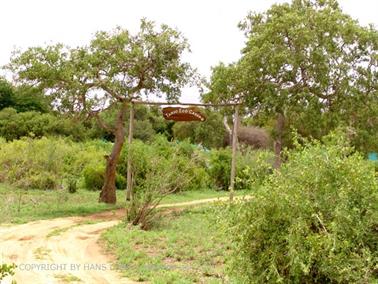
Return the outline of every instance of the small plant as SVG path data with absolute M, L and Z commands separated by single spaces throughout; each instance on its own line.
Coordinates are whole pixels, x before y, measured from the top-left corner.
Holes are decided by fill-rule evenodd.
M 69 179 L 68 177 L 67 184 L 67 189 L 69 193 L 76 193 L 77 191 L 77 182 L 75 178 L 71 177 Z
M 191 181 L 190 168 L 195 165 L 193 160 L 189 160 L 189 162 L 182 163 L 175 152 L 171 157 L 165 159 L 161 157 L 155 156 L 150 159 L 145 170 L 145 179 L 140 181 L 136 188 L 131 202 L 127 210 L 127 220 L 133 225 L 139 225 L 142 229 L 146 230 L 150 228 L 158 215 L 157 207 L 163 198 L 169 194 L 176 192 L 188 185 Z
M 13 276 L 15 274 L 14 269 L 15 271 L 16 265 L 14 264 L 1 264 L 0 267 L 0 280 L 1 280 L 8 276 Z M 14 281 L 13 283 L 15 283 Z

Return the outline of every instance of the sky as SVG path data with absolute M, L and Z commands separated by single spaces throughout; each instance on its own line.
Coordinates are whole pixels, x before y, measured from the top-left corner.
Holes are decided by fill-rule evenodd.
M 181 31 L 190 43 L 192 52 L 184 57 L 204 76 L 209 79 L 211 68 L 221 62 L 230 63 L 238 59 L 245 40 L 243 33 L 238 29 L 237 25 L 250 11 L 263 12 L 273 4 L 287 2 L 283 0 L 157 0 L 31 0 L 0 0 L 0 66 L 8 63 L 13 50 L 18 49 L 24 50 L 29 47 L 60 43 L 73 47 L 85 45 L 89 42 L 95 32 L 101 30 L 109 31 L 118 26 L 137 32 L 142 17 L 154 21 L 158 24 L 164 23 Z M 359 21 L 361 25 L 373 24 L 378 28 L 378 0 L 338 0 L 344 11 Z M 199 98 L 198 92 L 194 89 L 184 89 L 182 102 L 197 102 Z

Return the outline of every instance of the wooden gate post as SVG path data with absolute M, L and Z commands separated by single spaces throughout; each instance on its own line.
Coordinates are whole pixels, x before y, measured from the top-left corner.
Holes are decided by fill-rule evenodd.
M 130 109 L 129 128 L 128 143 L 127 172 L 127 185 L 126 200 L 132 200 L 133 196 L 133 190 L 132 173 L 132 169 L 131 150 L 131 146 L 133 138 L 134 118 L 134 104 L 132 101 L 130 104 Z
M 235 180 L 236 166 L 236 158 L 237 142 L 237 138 L 239 119 L 239 105 L 236 105 L 235 107 L 234 120 L 233 124 L 232 145 L 232 160 L 231 165 L 230 182 L 229 193 L 230 201 L 233 201 L 234 193 Z

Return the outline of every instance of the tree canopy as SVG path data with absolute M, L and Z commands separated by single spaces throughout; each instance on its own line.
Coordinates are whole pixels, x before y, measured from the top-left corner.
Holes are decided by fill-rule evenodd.
M 115 176 L 116 166 L 125 138 L 125 121 L 129 104 L 134 99 L 139 99 L 153 94 L 158 97 L 165 96 L 171 101 L 177 100 L 180 94 L 180 89 L 191 80 L 194 72 L 190 65 L 181 59 L 184 52 L 189 51 L 189 46 L 186 39 L 178 31 L 164 25 L 157 29 L 153 23 L 142 19 L 139 32 L 133 35 L 127 30 L 119 27 L 110 32 L 98 31 L 88 46 L 73 48 L 69 48 L 61 44 L 45 47 L 33 47 L 24 52 L 15 55 L 7 67 L 16 74 L 18 82 L 29 84 L 38 88 L 51 97 L 57 110 L 63 112 L 96 117 L 100 126 L 115 135 L 115 142 L 111 155 L 106 157 L 107 161 L 106 175 L 103 190 L 100 196 L 100 201 L 111 203 L 116 203 L 115 188 Z M 105 123 L 99 114 L 101 111 L 114 108 L 118 111 L 115 120 L 112 124 Z
M 290 3 L 274 5 L 264 13 L 251 13 L 240 23 L 240 27 L 244 32 L 247 40 L 240 59 L 229 65 L 221 64 L 213 68 L 209 93 L 202 97 L 208 101 L 221 102 L 238 100 L 243 102 L 253 115 L 264 114 L 281 115 L 286 126 L 290 123 L 299 127 L 304 125 L 309 133 L 315 133 L 326 126 L 343 121 L 351 126 L 355 126 L 352 117 L 356 117 L 356 113 L 362 110 L 370 111 L 373 105 L 377 105 L 378 97 L 378 32 L 373 26 L 363 27 L 343 12 L 335 0 L 294 0 Z

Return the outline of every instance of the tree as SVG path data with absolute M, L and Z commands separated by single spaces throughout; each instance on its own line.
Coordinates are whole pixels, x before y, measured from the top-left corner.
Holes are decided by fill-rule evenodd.
M 250 14 L 240 25 L 247 38 L 246 46 L 243 48 L 240 60 L 229 65 L 220 64 L 213 69 L 209 93 L 204 96 L 204 100 L 219 102 L 234 100 L 242 101 L 253 116 L 263 114 L 276 117 L 275 138 L 276 167 L 280 166 L 280 155 L 284 133 L 291 125 L 299 126 L 299 120 L 304 128 L 311 129 L 311 134 L 322 128 L 330 129 L 328 122 L 336 120 L 351 123 L 350 116 L 361 108 L 368 109 L 370 105 L 378 103 L 378 34 L 374 27 L 362 27 L 348 15 L 344 14 L 335 0 L 293 0 L 292 2 L 273 6 L 264 13 Z
M 0 110 L 10 107 L 18 111 L 16 112 L 36 111 L 45 113 L 51 111 L 50 103 L 46 97 L 37 89 L 29 86 L 22 86 L 14 87 L 11 83 L 4 79 L 0 78 Z
M 185 139 L 189 139 L 191 143 L 200 144 L 207 148 L 222 147 L 224 143 L 225 131 L 222 120 L 222 116 L 219 111 L 213 110 L 203 110 L 206 116 L 206 122 L 200 122 L 196 121 L 192 122 L 176 122 L 173 127 L 174 138 L 181 140 Z
M 14 104 L 14 93 L 12 85 L 4 79 L 0 78 L 0 110 L 1 110 L 5 108 L 12 107 Z
M 95 117 L 99 125 L 114 134 L 114 144 L 111 154 L 106 157 L 106 170 L 104 184 L 99 198 L 99 202 L 116 203 L 115 183 L 117 162 L 125 139 L 125 126 L 126 112 L 132 100 L 143 98 L 151 94 L 158 96 L 166 95 L 167 99 L 172 101 L 177 99 L 180 93 L 180 88 L 186 84 L 193 73 L 188 63 L 181 62 L 182 53 L 188 50 L 188 43 L 179 32 L 164 25 L 156 29 L 154 23 L 142 19 L 139 32 L 135 35 L 131 35 L 126 29 L 117 28 L 111 32 L 97 32 L 88 46 L 70 49 L 59 44 L 53 46 L 32 48 L 14 57 L 8 67 L 18 76 L 18 81 L 22 82 L 31 83 L 43 90 L 48 95 L 53 97 L 56 108 L 62 112 L 74 113 L 81 117 Z M 106 109 L 116 109 L 117 113 L 114 123 L 110 125 L 101 120 L 99 113 Z

